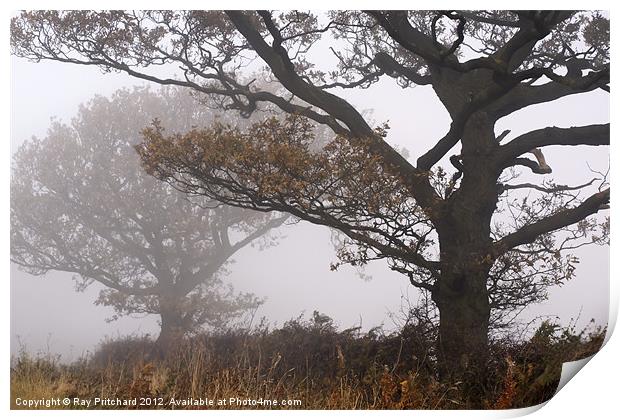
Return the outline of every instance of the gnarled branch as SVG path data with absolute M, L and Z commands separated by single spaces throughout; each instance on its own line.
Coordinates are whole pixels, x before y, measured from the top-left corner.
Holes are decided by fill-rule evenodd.
M 502 238 L 493 245 L 493 251 L 496 257 L 511 249 L 524 244 L 532 242 L 540 235 L 551 232 L 576 223 L 606 207 L 608 205 L 610 197 L 610 190 L 606 189 L 602 191 L 594 194 L 579 205 L 575 207 L 561 211 L 531 224 L 527 225 L 516 231 Z
M 497 153 L 497 159 L 501 164 L 510 165 L 515 158 L 525 153 L 541 147 L 553 145 L 566 145 L 570 146 L 585 145 L 598 146 L 610 144 L 610 124 L 595 124 L 593 125 L 565 128 L 549 127 L 529 132 L 521 135 L 504 145 L 500 147 Z

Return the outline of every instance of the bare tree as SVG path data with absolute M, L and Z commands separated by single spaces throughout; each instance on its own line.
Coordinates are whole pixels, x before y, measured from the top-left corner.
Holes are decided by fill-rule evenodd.
M 145 173 L 133 147 L 139 140 L 142 127 L 157 116 L 169 129 L 186 131 L 195 125 L 213 120 L 213 114 L 181 89 L 163 89 L 157 93 L 142 88 L 117 91 L 111 99 L 96 97 L 81 109 L 70 125 L 54 122 L 45 139 L 26 142 L 14 156 L 11 186 L 11 260 L 35 276 L 53 270 L 75 273 L 77 290 L 83 290 L 95 281 L 104 287 L 95 303 L 113 307 L 117 315 L 156 314 L 161 317 L 161 332 L 157 341 L 164 350 L 188 332 L 194 332 L 204 326 L 221 327 L 230 319 L 258 306 L 261 301 L 252 294 L 238 294 L 222 280 L 230 257 L 241 248 L 261 238 L 263 245 L 269 245 L 276 238 L 268 232 L 283 222 L 282 217 L 225 206 L 201 197 L 189 200 L 185 195 Z
M 440 313 L 438 348 L 444 377 L 483 379 L 492 310 L 542 299 L 546 285 L 559 283 L 573 273 L 563 251 L 588 242 L 605 242 L 608 223 L 593 216 L 608 205 L 609 191 L 605 180 L 586 182 L 580 188 L 536 182 L 532 185 L 507 183 L 514 168 L 525 168 L 540 176 L 552 172 L 542 150 L 548 146 L 608 146 L 609 124 L 565 128 L 547 127 L 509 139 L 509 132 L 495 134 L 496 121 L 528 106 L 600 89 L 609 92 L 609 21 L 602 13 L 565 11 L 339 11 L 321 15 L 296 11 L 278 12 L 206 11 L 116 12 L 25 12 L 12 21 L 12 53 L 35 61 L 44 59 L 101 67 L 158 83 L 185 86 L 219 99 L 222 108 L 249 115 L 262 104 L 272 104 L 291 116 L 283 120 L 270 119 L 246 131 L 220 125 L 181 136 L 166 136 L 157 126 L 149 130 L 140 151 L 150 171 L 181 190 L 221 200 L 235 206 L 288 212 L 303 220 L 332 227 L 345 236 L 339 253 L 344 262 L 360 264 L 372 259 L 386 259 L 390 267 L 406 275 L 413 285 L 429 292 Z M 413 163 L 386 142 L 386 128 L 373 128 L 359 111 L 335 92 L 367 88 L 387 76 L 404 89 L 429 84 L 453 120 L 442 137 Z M 270 93 L 254 85 L 246 70 L 259 57 L 273 78 L 281 84 L 284 93 Z M 331 127 L 336 139 L 320 151 L 313 151 L 310 123 Z M 183 72 L 180 78 L 163 78 L 151 70 L 154 65 L 176 63 Z M 334 69 L 312 61 L 310 53 L 328 47 L 338 64 Z M 534 195 L 515 202 L 511 194 L 528 187 Z M 496 217 L 518 206 L 511 224 Z M 454 168 L 450 173 L 437 165 L 447 158 Z

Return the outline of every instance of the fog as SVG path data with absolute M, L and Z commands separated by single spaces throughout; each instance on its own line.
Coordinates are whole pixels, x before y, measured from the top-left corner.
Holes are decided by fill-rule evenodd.
M 237 290 L 251 292 L 267 300 L 255 314 L 255 321 L 263 317 L 278 325 L 305 312 L 308 316 L 315 309 L 333 317 L 342 328 L 361 325 L 363 330 L 382 324 L 388 329 L 394 327 L 393 317 L 410 301 L 415 303 L 418 293 L 406 277 L 389 270 L 383 261 L 371 262 L 364 272 L 371 277 L 362 279 L 353 268 L 345 266 L 336 271 L 330 271 L 330 263 L 337 261 L 328 229 L 306 223 L 281 226 L 277 231 L 283 236 L 277 245 L 261 251 L 247 246 L 235 255 L 227 277 Z M 44 276 L 32 276 L 11 265 L 11 353 L 17 352 L 23 347 L 32 352 L 53 352 L 72 359 L 93 350 L 103 338 L 135 334 L 158 334 L 157 316 L 129 317 L 109 323 L 104 320 L 114 314 L 112 308 L 92 305 L 101 287 L 94 283 L 83 293 L 76 293 L 71 273 L 51 272 Z M 11 126 L 11 154 L 30 136 L 44 137 L 52 117 L 68 123 L 82 104 L 96 94 L 109 95 L 119 88 L 145 84 L 126 75 L 103 73 L 95 68 L 46 62 L 36 64 L 12 57 Z M 378 123 L 390 121 L 389 142 L 407 148 L 413 161 L 447 131 L 449 118 L 430 87 L 418 87 L 404 91 L 388 79 L 367 90 L 342 93 L 358 109 L 373 109 L 372 117 Z M 607 322 L 609 299 L 609 247 L 590 246 L 574 252 L 581 259 L 576 276 L 564 286 L 551 288 L 548 301 L 530 307 L 520 315 L 525 322 L 539 316 L 557 317 L 564 326 L 578 316 L 577 326 L 584 326 L 593 318 L 599 325 Z M 609 122 L 609 95 L 595 92 L 567 97 L 554 103 L 530 107 L 499 122 L 496 132 L 511 129 L 510 138 L 533 129 L 554 125 L 567 126 Z M 547 160 L 553 168 L 553 179 L 560 184 L 580 184 L 592 178 L 588 165 L 604 172 L 608 166 L 608 148 L 568 147 L 545 148 Z

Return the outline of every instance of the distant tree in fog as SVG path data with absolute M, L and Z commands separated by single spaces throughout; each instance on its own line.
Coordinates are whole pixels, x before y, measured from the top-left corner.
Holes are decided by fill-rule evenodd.
M 286 219 L 269 213 L 246 210 L 225 206 L 204 197 L 188 197 L 145 173 L 133 146 L 141 141 L 141 130 L 155 118 L 172 133 L 213 122 L 214 114 L 182 89 L 163 89 L 156 93 L 145 88 L 117 91 L 110 99 L 98 96 L 82 107 L 69 125 L 54 120 L 45 139 L 33 139 L 25 143 L 13 157 L 11 188 L 11 260 L 31 274 L 41 275 L 53 270 L 75 273 L 76 287 L 79 292 L 95 282 L 105 286 L 95 303 L 113 307 L 117 316 L 133 314 L 158 314 L 161 318 L 161 331 L 157 342 L 163 350 L 181 336 L 205 326 L 221 326 L 233 317 L 258 306 L 261 301 L 251 294 L 237 294 L 222 278 L 231 256 L 238 250 L 260 238 L 262 247 L 272 244 L 276 238 L 268 232 Z

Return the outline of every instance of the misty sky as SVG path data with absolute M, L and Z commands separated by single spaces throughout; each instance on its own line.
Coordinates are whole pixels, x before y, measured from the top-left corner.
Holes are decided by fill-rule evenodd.
M 418 294 L 405 277 L 389 270 L 383 261 L 371 263 L 365 271 L 372 279 L 363 281 L 351 267 L 343 267 L 334 273 L 328 268 L 336 259 L 328 228 L 300 223 L 280 228 L 284 237 L 278 246 L 261 251 L 248 246 L 235 255 L 228 280 L 239 290 L 251 292 L 268 299 L 257 315 L 279 323 L 296 317 L 304 310 L 308 316 L 315 309 L 330 315 L 344 328 L 361 324 L 364 330 L 384 323 L 387 328 L 394 326 L 388 314 L 398 313 L 406 298 L 415 303 Z M 23 345 L 32 352 L 49 350 L 72 358 L 92 349 L 105 336 L 158 333 L 157 317 L 127 318 L 107 324 L 104 319 L 114 314 L 111 309 L 92 305 L 99 291 L 95 284 L 83 293 L 74 292 L 72 274 L 50 273 L 43 277 L 33 277 L 11 266 L 11 349 L 13 353 Z M 43 138 L 53 116 L 68 123 L 80 104 L 97 94 L 109 95 L 119 88 L 145 83 L 121 74 L 105 74 L 96 68 L 47 62 L 36 64 L 12 57 L 11 152 L 33 135 Z M 402 90 L 389 79 L 383 80 L 368 90 L 347 92 L 345 97 L 359 109 L 373 109 L 373 119 L 378 123 L 389 121 L 391 128 L 388 140 L 408 149 L 413 161 L 447 131 L 450 119 L 429 86 Z M 527 308 L 521 319 L 528 320 L 540 315 L 557 315 L 565 325 L 578 315 L 582 326 L 594 317 L 599 324 L 606 324 L 608 312 L 609 248 L 593 246 L 576 251 L 581 260 L 576 277 L 563 287 L 550 289 L 550 301 Z M 609 94 L 598 92 L 571 96 L 553 103 L 529 107 L 497 123 L 497 133 L 510 128 L 510 138 L 533 129 L 555 125 L 564 127 L 609 122 Z M 553 168 L 553 178 L 560 184 L 580 184 L 592 178 L 587 165 L 604 172 L 608 165 L 607 147 L 551 147 L 545 149 L 547 160 Z

